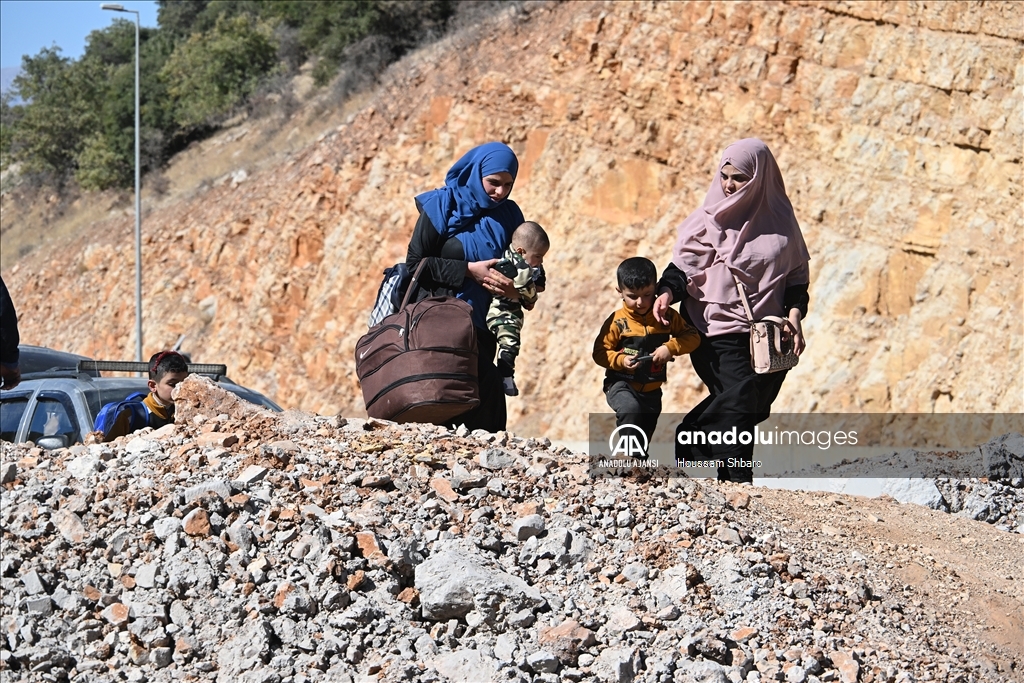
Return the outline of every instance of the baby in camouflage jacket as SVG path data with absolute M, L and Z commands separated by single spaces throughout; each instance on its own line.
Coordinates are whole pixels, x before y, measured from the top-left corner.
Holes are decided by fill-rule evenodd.
M 510 396 L 517 396 L 519 392 L 514 380 L 515 362 L 520 350 L 524 310 L 532 310 L 537 300 L 537 296 L 545 287 L 545 277 L 542 263 L 550 245 L 548 235 L 537 222 L 527 221 L 520 225 L 513 234 L 509 247 L 494 268 L 513 281 L 519 295 L 518 300 L 497 296 L 493 296 L 488 312 L 486 322 L 488 329 L 496 336 L 498 349 L 497 367 L 503 378 L 504 392 Z

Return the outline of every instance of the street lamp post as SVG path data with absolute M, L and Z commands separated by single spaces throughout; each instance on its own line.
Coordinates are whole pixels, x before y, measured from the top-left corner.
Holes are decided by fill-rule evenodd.
M 141 245 L 141 206 L 140 183 L 140 56 L 139 48 L 140 18 L 139 11 L 129 10 L 118 4 L 101 4 L 101 9 L 105 10 L 135 14 L 135 152 L 135 230 L 136 320 L 136 361 L 143 362 L 142 302 L 142 268 Z

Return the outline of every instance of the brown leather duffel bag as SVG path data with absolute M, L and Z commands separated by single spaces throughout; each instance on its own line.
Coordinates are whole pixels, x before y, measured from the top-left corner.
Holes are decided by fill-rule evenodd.
M 367 413 L 371 417 L 395 421 L 443 424 L 479 405 L 477 337 L 468 303 L 453 297 L 432 297 L 410 304 L 409 300 L 416 288 L 425 261 L 420 261 L 398 311 L 388 316 L 362 336 L 356 346 L 356 370 L 361 386 Z

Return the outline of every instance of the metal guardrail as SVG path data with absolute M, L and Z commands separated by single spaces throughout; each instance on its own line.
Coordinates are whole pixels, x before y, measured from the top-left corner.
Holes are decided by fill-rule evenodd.
M 94 371 L 110 371 L 148 373 L 150 368 L 148 363 L 135 361 L 105 361 L 83 360 L 78 362 L 77 370 L 81 372 Z M 189 373 L 193 373 L 221 377 L 227 375 L 227 366 L 223 364 L 201 364 L 189 363 L 187 367 Z

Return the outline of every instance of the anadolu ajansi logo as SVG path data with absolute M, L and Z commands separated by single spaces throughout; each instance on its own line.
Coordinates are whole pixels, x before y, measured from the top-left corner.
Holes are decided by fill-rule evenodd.
M 616 427 L 611 433 L 608 442 L 612 458 L 619 456 L 629 459 L 636 458 L 646 458 L 649 444 L 647 436 L 642 429 L 634 425 L 627 424 Z

